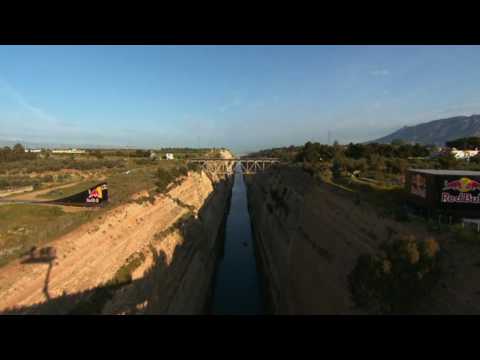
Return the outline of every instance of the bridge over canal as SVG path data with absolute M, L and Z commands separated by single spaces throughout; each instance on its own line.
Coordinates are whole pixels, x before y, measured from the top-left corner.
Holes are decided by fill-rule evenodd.
M 219 158 L 197 158 L 187 160 L 187 162 L 200 164 L 202 170 L 209 173 L 222 174 L 234 174 L 237 164 L 240 164 L 241 171 L 245 174 L 254 174 L 260 171 L 263 171 L 279 163 L 279 158 L 233 158 L 229 159 Z

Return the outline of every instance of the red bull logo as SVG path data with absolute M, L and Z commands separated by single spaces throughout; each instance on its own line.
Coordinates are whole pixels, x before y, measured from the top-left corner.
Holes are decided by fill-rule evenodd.
M 451 181 L 450 182 L 446 181 L 445 180 L 445 185 L 443 189 L 444 191 L 451 190 L 456 190 L 460 192 L 469 192 L 475 190 L 480 190 L 480 182 L 467 178 L 466 179 L 465 177 L 460 179 Z
M 451 181 L 445 181 L 444 186 L 442 190 L 442 197 L 441 201 L 448 203 L 480 203 L 480 182 L 465 177 L 463 178 Z
M 107 189 L 107 185 L 105 183 L 104 185 L 98 186 L 94 188 L 88 190 L 89 195 L 88 196 L 86 200 L 86 202 L 91 203 L 99 203 L 103 198 L 103 190 L 105 190 Z

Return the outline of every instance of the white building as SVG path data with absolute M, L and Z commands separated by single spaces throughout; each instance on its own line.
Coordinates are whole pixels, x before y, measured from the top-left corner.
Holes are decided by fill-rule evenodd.
M 167 160 L 173 160 L 174 158 L 174 157 L 173 153 L 166 153 L 165 157 L 166 157 Z
M 23 151 L 27 152 L 34 153 L 40 153 L 41 151 L 41 149 L 26 149 Z
M 452 147 L 451 152 L 455 157 L 457 159 L 468 159 L 472 157 L 477 155 L 479 152 L 480 151 L 476 148 L 475 150 L 459 150 L 455 148 L 453 148 Z
M 83 154 L 87 152 L 85 150 L 81 150 L 73 148 L 71 149 L 56 149 L 52 150 L 52 153 L 61 154 Z

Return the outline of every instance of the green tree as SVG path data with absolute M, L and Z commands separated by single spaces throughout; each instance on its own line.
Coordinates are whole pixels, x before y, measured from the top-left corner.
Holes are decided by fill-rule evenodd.
M 458 163 L 458 161 L 455 157 L 451 152 L 447 152 L 449 153 L 444 154 L 437 159 L 439 165 L 441 169 L 454 169 Z
M 21 144 L 17 143 L 18 144 L 15 144 L 13 148 L 13 152 L 17 154 L 25 154 L 25 149 Z
M 403 145 L 405 144 L 404 140 L 400 139 L 395 139 L 391 141 L 391 145 L 398 146 Z
M 458 149 L 467 150 L 473 150 L 476 148 L 480 148 L 480 137 L 463 137 L 465 138 L 460 138 L 446 142 L 446 146 L 452 148 L 454 147 Z
M 98 159 L 103 159 L 104 157 L 104 156 L 100 150 L 97 150 L 93 151 L 92 155 Z
M 342 176 L 344 171 L 346 170 L 345 158 L 343 157 L 339 154 L 337 154 L 334 158 L 332 164 L 331 170 L 333 177 L 338 178 Z
M 380 247 L 381 252 L 375 255 L 365 254 L 359 257 L 353 270 L 348 276 L 348 281 L 353 301 L 360 307 L 375 313 L 390 313 L 401 314 L 413 312 L 430 299 L 430 294 L 441 276 L 441 266 L 438 255 L 440 250 L 438 243 L 432 238 L 419 241 L 413 236 L 402 236 L 396 238 L 391 242 L 384 242 Z

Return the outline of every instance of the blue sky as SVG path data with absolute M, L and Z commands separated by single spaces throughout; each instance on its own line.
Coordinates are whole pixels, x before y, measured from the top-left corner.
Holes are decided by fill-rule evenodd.
M 19 140 L 28 142 L 86 144 L 90 145 L 152 147 L 183 146 L 226 146 L 238 152 L 314 141 L 327 142 L 328 135 L 342 143 L 371 140 L 404 126 L 445 117 L 480 113 L 480 46 L 0 46 L 0 140 Z

